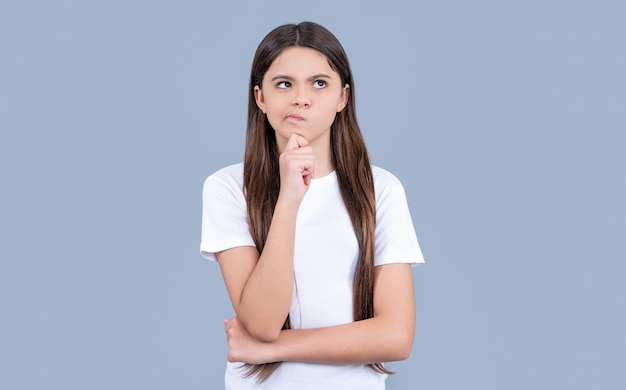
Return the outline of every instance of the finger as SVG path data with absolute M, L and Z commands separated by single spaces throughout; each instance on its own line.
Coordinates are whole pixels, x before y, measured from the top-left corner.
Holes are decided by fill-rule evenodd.
M 286 146 L 286 149 L 295 149 L 299 148 L 303 146 L 308 146 L 309 143 L 308 143 L 307 139 L 300 135 L 296 133 L 293 133 L 290 137 Z
M 307 156 L 303 156 L 297 155 L 299 156 L 292 156 L 288 159 L 289 165 L 299 172 L 303 176 L 312 176 L 314 171 L 315 162 L 314 158 Z
M 304 158 L 308 157 L 306 155 L 310 155 L 309 157 L 314 157 L 313 154 L 313 150 L 311 146 L 299 146 L 299 147 L 291 149 L 285 149 L 285 155 L 289 155 L 298 156 L 297 158 Z

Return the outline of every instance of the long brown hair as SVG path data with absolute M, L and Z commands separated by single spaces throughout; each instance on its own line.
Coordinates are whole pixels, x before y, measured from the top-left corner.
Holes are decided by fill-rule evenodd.
M 354 276 L 353 315 L 355 321 L 374 317 L 373 301 L 376 207 L 373 177 L 367 150 L 357 121 L 353 78 L 347 55 L 336 37 L 324 27 L 312 22 L 303 22 L 299 24 L 286 24 L 273 29 L 260 43 L 253 59 L 249 89 L 248 116 L 244 165 L 244 181 L 250 230 L 259 254 L 263 250 L 279 193 L 280 183 L 278 152 L 274 130 L 256 103 L 254 93 L 255 85 L 262 89 L 262 79 L 273 61 L 287 48 L 295 46 L 312 48 L 324 54 L 333 70 L 339 74 L 343 85 L 349 85 L 349 97 L 346 107 L 338 113 L 331 127 L 331 153 L 341 194 L 352 223 L 359 247 L 358 262 Z M 247 376 L 257 375 L 260 382 L 264 381 L 278 368 L 280 362 L 249 366 Z M 374 370 L 383 373 L 390 373 L 380 362 L 368 365 Z M 288 316 L 282 329 L 291 327 Z

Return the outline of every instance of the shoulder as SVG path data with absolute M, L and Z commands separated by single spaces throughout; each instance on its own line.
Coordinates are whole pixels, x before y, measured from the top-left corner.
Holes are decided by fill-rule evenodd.
M 404 187 L 399 178 L 389 171 L 377 166 L 372 166 L 372 171 L 374 180 L 375 194 L 377 207 L 380 211 L 384 209 L 383 205 L 389 204 L 402 203 L 406 203 L 406 196 Z
M 243 189 L 243 163 L 239 163 L 227 166 L 213 173 L 207 177 L 204 184 L 205 188 L 210 187 L 219 186 L 223 186 Z
M 387 170 L 377 166 L 372 165 L 372 171 L 376 193 L 379 194 L 397 188 L 402 189 L 403 187 L 401 182 L 394 174 Z

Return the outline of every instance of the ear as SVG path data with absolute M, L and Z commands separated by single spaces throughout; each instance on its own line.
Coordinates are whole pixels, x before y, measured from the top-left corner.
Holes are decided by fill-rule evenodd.
M 257 84 L 254 88 L 254 95 L 256 103 L 260 110 L 265 114 L 266 112 L 265 104 L 262 90 Z
M 346 83 L 343 89 L 342 88 L 340 99 L 337 106 L 337 112 L 341 112 L 344 109 L 348 102 L 350 97 L 350 86 Z

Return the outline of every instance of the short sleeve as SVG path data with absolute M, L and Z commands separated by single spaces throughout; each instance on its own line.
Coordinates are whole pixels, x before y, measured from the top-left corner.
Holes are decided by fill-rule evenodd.
M 403 186 L 397 178 L 388 172 L 379 168 L 376 176 L 375 174 L 377 214 L 375 252 L 375 266 L 394 263 L 405 263 L 416 264 L 425 263 L 416 235 Z
M 239 174 L 241 166 L 231 166 L 223 169 L 208 177 L 204 183 L 202 195 L 202 218 L 201 241 L 200 247 L 201 255 L 210 260 L 216 261 L 215 253 L 235 247 L 244 246 L 255 246 L 249 231 L 247 219 L 246 203 L 242 187 L 242 179 Z

